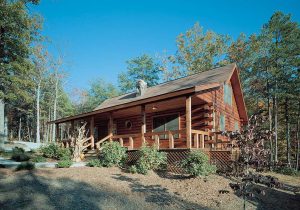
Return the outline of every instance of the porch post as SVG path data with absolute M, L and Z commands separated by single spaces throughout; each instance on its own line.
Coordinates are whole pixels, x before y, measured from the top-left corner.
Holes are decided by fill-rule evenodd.
M 145 141 L 145 137 L 144 135 L 146 132 L 146 118 L 145 105 L 143 105 L 141 106 L 142 118 L 141 132 L 142 134 L 142 143 L 143 143 L 147 142 Z
M 74 138 L 74 136 L 73 136 L 75 132 L 74 131 L 74 120 L 72 120 L 71 123 L 71 138 Z
M 91 144 L 91 149 L 93 150 L 95 145 L 94 144 L 94 116 L 92 116 L 90 120 L 90 130 Z
M 108 131 L 109 135 L 113 136 L 111 135 L 113 135 L 113 117 L 111 112 L 109 115 L 109 127 L 108 125 L 109 129 L 108 127 L 109 131 L 109 133 Z M 110 136 L 110 141 L 112 141 L 112 136 L 111 138 Z
M 186 99 L 186 134 L 187 148 L 191 148 L 192 145 L 191 144 L 192 135 L 191 132 L 191 96 L 187 96 Z
M 59 128 L 59 123 L 55 123 L 55 127 L 56 133 L 55 131 L 56 135 L 56 142 L 59 142 L 60 137 Z

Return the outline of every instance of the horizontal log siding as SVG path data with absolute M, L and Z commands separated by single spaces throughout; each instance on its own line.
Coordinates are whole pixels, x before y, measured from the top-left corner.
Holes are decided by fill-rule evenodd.
M 241 125 L 240 118 L 237 107 L 236 101 L 234 97 L 234 94 L 232 94 L 232 105 L 226 104 L 224 102 L 224 94 L 223 85 L 220 89 L 213 91 L 201 94 L 198 95 L 198 97 L 209 102 L 214 102 L 215 106 L 216 118 L 215 120 L 216 124 L 216 130 L 220 129 L 219 128 L 219 122 L 220 116 L 222 113 L 225 117 L 225 129 L 229 131 L 234 131 L 235 125 L 235 121 L 237 121 L 240 129 L 241 129 Z M 229 140 L 225 137 L 219 136 L 218 139 L 223 140 Z

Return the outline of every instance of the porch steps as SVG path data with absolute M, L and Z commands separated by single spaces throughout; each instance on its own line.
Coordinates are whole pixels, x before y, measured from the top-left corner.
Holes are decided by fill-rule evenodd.
M 98 152 L 95 148 L 94 150 L 88 150 L 85 152 L 84 153 L 85 159 L 88 160 L 94 159 L 98 157 Z

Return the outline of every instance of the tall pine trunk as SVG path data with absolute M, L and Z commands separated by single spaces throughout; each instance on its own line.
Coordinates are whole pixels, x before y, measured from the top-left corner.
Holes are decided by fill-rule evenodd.
M 21 138 L 22 124 L 22 120 L 20 116 L 19 120 L 19 124 L 18 135 L 18 141 L 19 141 L 23 140 Z
M 299 168 L 299 161 L 300 145 L 300 101 L 299 103 L 298 110 L 297 125 L 296 136 L 297 144 L 296 159 L 296 170 L 300 169 Z
M 291 165 L 290 154 L 290 130 L 289 115 L 288 106 L 289 100 L 286 96 L 285 98 L 285 113 L 286 129 L 286 146 L 287 150 L 286 153 L 287 163 L 289 167 Z
M 39 82 L 37 86 L 36 101 L 36 143 L 40 143 L 40 93 L 41 83 Z
M 58 83 L 59 77 L 58 79 L 58 74 L 56 71 L 55 77 L 56 81 L 55 82 L 55 95 L 53 109 L 53 120 L 56 120 L 57 114 L 56 116 L 57 112 L 56 114 L 57 110 L 57 106 L 58 90 Z M 55 125 L 53 122 L 52 131 L 52 142 L 55 142 L 56 136 L 56 132 Z
M 0 100 L 0 150 L 4 149 L 5 133 L 5 124 L 4 126 L 5 122 L 4 124 L 5 118 L 5 114 L 4 109 L 5 107 L 4 102 L 1 98 Z
M 275 139 L 275 143 L 274 141 L 275 145 L 274 158 L 275 163 L 278 163 L 278 111 L 277 100 L 277 96 L 276 96 L 277 94 L 275 93 L 275 97 L 273 98 L 274 102 L 274 125 Z

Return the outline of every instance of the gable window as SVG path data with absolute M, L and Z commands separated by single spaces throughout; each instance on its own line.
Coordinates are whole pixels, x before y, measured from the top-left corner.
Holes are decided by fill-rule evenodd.
M 229 105 L 232 105 L 232 89 L 230 85 L 228 84 L 224 84 L 224 102 Z
M 221 131 L 225 131 L 225 117 L 222 113 L 220 116 L 219 123 L 219 130 Z
M 171 115 L 162 116 L 154 117 L 153 120 L 153 132 L 159 132 L 173 130 L 179 130 L 179 116 L 178 114 L 175 114 Z M 168 139 L 168 135 L 160 135 L 160 139 Z M 178 134 L 176 134 L 175 133 L 174 138 L 178 138 Z

